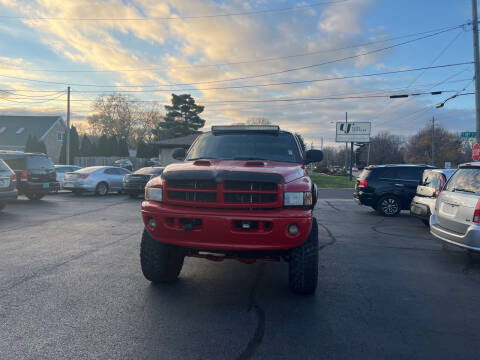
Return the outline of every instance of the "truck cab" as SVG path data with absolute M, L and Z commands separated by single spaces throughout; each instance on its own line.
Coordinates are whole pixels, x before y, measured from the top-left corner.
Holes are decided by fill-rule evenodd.
M 318 273 L 318 233 L 316 221 L 313 217 L 313 209 L 317 200 L 317 189 L 308 176 L 305 167 L 308 163 L 321 161 L 322 153 L 318 150 L 303 152 L 295 135 L 276 126 L 214 126 L 211 131 L 199 136 L 188 152 L 182 149 L 175 150 L 174 157 L 183 161 L 167 166 L 160 177 L 153 178 L 146 186 L 145 200 L 142 204 L 142 216 L 145 227 L 141 247 L 141 261 L 143 273 L 148 280 L 159 282 L 175 280 L 180 273 L 185 255 L 217 261 L 230 258 L 249 263 L 259 260 L 288 261 L 290 268 L 289 284 L 292 290 L 299 293 L 313 293 L 316 288 Z

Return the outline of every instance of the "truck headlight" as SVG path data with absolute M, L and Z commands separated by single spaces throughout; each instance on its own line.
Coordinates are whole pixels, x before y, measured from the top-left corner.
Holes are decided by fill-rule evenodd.
M 152 187 L 146 187 L 145 192 L 145 200 L 151 200 L 161 202 L 163 201 L 163 190 L 162 188 Z
M 313 200 L 312 193 L 310 192 L 285 192 L 284 195 L 284 206 L 310 206 L 313 204 Z

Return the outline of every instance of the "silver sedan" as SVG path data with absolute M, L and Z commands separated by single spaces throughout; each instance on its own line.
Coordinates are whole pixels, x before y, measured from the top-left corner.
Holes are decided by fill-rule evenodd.
M 103 196 L 112 191 L 116 191 L 121 192 L 123 184 L 123 177 L 131 172 L 128 170 L 123 168 L 110 166 L 95 166 L 91 167 L 87 167 L 73 172 L 66 173 L 63 182 L 63 189 L 70 190 L 75 193 L 90 192 L 94 192 L 98 195 Z

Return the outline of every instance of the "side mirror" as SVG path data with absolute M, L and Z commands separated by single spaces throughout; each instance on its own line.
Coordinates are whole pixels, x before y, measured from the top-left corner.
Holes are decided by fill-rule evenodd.
M 306 153 L 305 164 L 315 163 L 318 162 L 322 161 L 323 157 L 323 152 L 320 150 L 308 150 Z
M 182 161 L 185 159 L 187 151 L 183 148 L 177 148 L 176 150 L 175 148 L 172 154 L 172 157 L 176 160 Z

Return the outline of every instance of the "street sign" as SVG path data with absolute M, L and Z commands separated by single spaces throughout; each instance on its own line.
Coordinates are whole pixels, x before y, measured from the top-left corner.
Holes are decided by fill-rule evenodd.
M 473 161 L 477 161 L 480 160 L 480 145 L 477 143 L 473 146 L 472 151 L 472 157 Z
M 462 138 L 475 138 L 476 136 L 476 132 L 462 132 L 461 135 Z
M 336 122 L 336 142 L 349 142 L 366 143 L 370 142 L 371 122 Z

